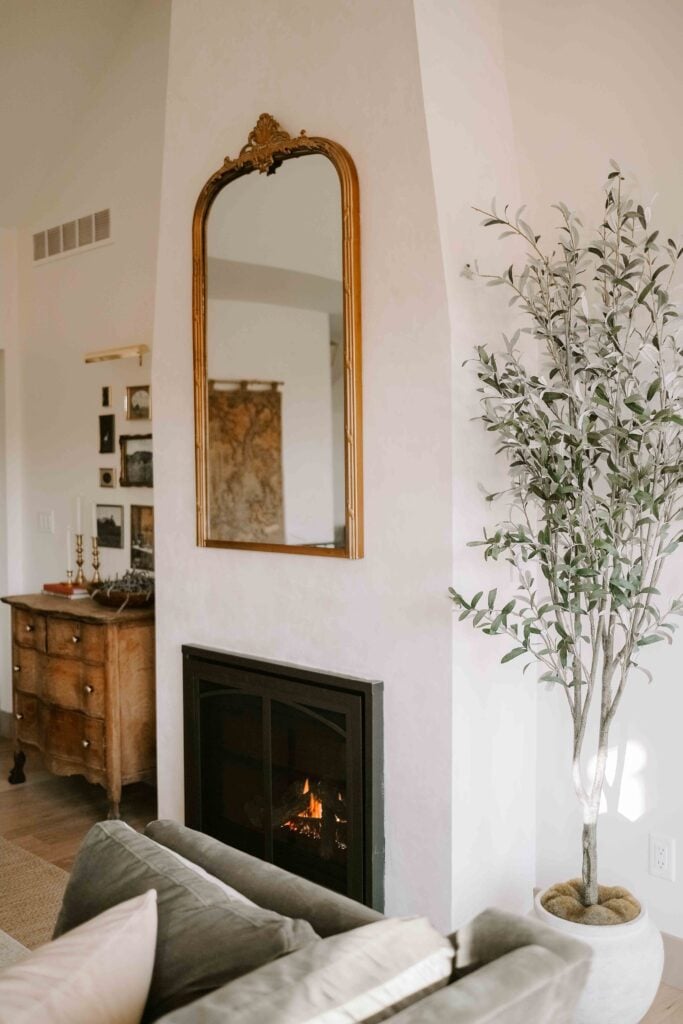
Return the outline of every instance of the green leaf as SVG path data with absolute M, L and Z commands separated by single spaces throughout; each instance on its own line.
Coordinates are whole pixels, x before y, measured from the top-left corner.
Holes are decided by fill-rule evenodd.
M 663 640 L 665 638 L 657 635 L 649 635 L 637 641 L 637 646 L 644 646 L 653 644 Z
M 519 647 L 513 649 L 506 654 L 501 658 L 501 664 L 508 662 L 524 654 L 528 653 L 525 647 Z
M 557 675 L 549 671 L 542 674 L 539 678 L 539 682 L 554 682 L 564 684 L 564 679 L 560 676 Z
M 661 382 L 659 378 L 655 378 L 652 382 L 648 388 L 647 393 L 647 397 L 648 401 L 652 399 L 656 394 L 660 388 Z
M 655 283 L 654 281 L 650 281 L 642 290 L 638 296 L 637 301 L 641 305 L 653 288 Z
M 489 610 L 492 610 L 494 606 L 497 593 L 497 587 L 489 591 L 487 601 Z

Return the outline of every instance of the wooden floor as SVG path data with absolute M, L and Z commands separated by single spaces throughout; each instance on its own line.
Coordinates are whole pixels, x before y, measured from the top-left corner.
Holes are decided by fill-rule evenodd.
M 652 1008 L 643 1020 L 641 1024 L 683 1024 L 683 991 L 666 985 L 662 985 Z
M 11 740 L 0 738 L 0 835 L 40 857 L 68 871 L 84 836 L 93 824 L 106 818 L 108 805 L 104 789 L 86 782 L 81 776 L 57 777 L 43 770 L 38 755 L 28 753 L 25 769 L 27 780 L 24 784 L 10 785 L 6 779 L 13 761 Z M 156 790 L 148 784 L 140 783 L 124 787 L 120 815 L 129 825 L 141 831 L 156 815 Z
M 29 755 L 26 767 L 27 782 L 13 787 L 7 781 L 7 775 L 12 763 L 12 743 L 0 737 L 0 835 L 46 860 L 68 871 L 84 835 L 95 822 L 107 817 L 107 800 L 103 790 L 79 777 L 66 778 L 53 776 L 44 770 L 35 755 Z M 133 827 L 142 830 L 147 822 L 156 817 L 156 794 L 153 788 L 143 783 L 125 787 L 121 807 L 122 818 Z M 662 984 L 655 1003 L 641 1024 L 683 1024 L 683 991 Z

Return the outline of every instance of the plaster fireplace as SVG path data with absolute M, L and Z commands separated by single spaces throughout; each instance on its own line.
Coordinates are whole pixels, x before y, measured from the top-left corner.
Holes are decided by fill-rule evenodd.
M 187 825 L 301 876 L 381 910 L 383 906 L 384 862 L 382 758 L 382 684 L 193 646 L 184 646 L 185 792 Z

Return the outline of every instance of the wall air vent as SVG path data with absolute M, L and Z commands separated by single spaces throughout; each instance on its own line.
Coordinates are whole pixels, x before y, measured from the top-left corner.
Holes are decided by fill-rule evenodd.
M 33 234 L 33 263 L 43 263 L 74 254 L 83 250 L 98 247 L 111 242 L 111 216 L 109 208 L 40 231 Z

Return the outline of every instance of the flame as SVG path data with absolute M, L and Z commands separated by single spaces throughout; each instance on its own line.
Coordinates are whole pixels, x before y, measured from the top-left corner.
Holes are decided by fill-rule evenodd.
M 323 813 L 323 802 L 316 798 L 311 791 L 309 779 L 307 777 L 301 794 L 309 796 L 309 802 L 307 807 L 296 816 L 303 818 L 309 818 L 322 819 Z

